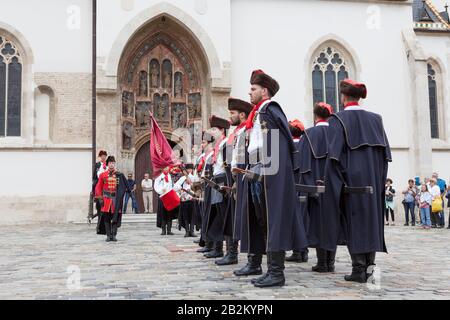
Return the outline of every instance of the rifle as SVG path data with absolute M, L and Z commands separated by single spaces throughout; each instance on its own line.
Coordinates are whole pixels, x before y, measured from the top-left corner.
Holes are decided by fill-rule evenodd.
M 204 177 L 200 178 L 202 179 L 209 185 L 214 189 L 222 193 L 226 193 L 230 192 L 231 188 L 230 187 L 222 186 L 219 185 L 213 181 L 208 179 Z
M 181 188 L 181 190 L 192 196 L 195 200 L 199 200 L 200 198 L 194 193 L 190 191 L 183 188 Z
M 245 177 L 249 180 L 261 182 L 263 177 L 263 176 L 254 172 L 248 170 L 237 168 L 233 168 L 232 171 L 233 174 L 244 174 Z
M 97 201 L 94 197 L 93 193 L 91 192 L 89 200 L 89 210 L 87 218 L 89 224 L 91 224 L 93 219 L 97 217 L 99 213 L 93 214 L 93 206 L 96 201 Z

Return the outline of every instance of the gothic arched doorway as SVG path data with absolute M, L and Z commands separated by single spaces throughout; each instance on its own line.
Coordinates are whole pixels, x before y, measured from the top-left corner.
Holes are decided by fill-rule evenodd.
M 138 187 L 139 206 L 143 205 L 140 190 L 140 182 L 146 170 L 150 170 L 151 162 L 149 151 L 148 136 L 150 130 L 150 113 L 152 113 L 167 138 L 181 136 L 174 130 L 187 128 L 192 132 L 199 132 L 199 123 L 203 123 L 207 117 L 207 102 L 211 95 L 210 74 L 209 68 L 205 54 L 198 40 L 187 27 L 171 16 L 164 14 L 153 19 L 136 31 L 126 44 L 121 56 L 118 71 L 118 83 L 120 107 L 119 117 L 120 131 L 118 146 L 124 168 L 134 172 Z
M 144 208 L 143 197 L 142 193 L 141 182 L 144 178 L 144 173 L 149 173 L 151 179 L 153 172 L 151 163 L 150 148 L 150 141 L 146 141 L 139 149 L 136 154 L 134 167 L 135 169 L 135 173 L 134 175 L 136 183 L 136 197 L 138 205 L 139 212 L 145 212 Z M 156 193 L 157 192 L 153 192 L 153 198 L 151 212 L 156 212 L 157 206 L 157 201 L 158 197 Z M 173 148 L 177 145 L 174 141 L 168 140 L 169 144 Z M 180 156 L 183 157 L 183 150 L 180 150 Z
M 136 142 L 141 140 L 150 130 L 150 113 L 153 113 L 161 129 L 167 132 L 172 132 L 177 129 L 194 127 L 192 123 L 201 121 L 206 102 L 205 96 L 207 90 L 206 80 L 209 73 L 205 58 L 202 51 L 189 32 L 169 17 L 161 16 L 139 30 L 128 43 L 122 55 L 119 71 L 119 83 L 121 99 L 121 122 L 122 132 L 121 151 L 127 153 L 132 152 L 136 147 Z

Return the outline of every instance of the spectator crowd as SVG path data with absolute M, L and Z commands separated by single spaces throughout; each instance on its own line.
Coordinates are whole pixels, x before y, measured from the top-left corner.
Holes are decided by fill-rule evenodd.
M 401 192 L 403 208 L 404 208 L 405 220 L 404 226 L 417 226 L 424 229 L 439 228 L 445 228 L 445 216 L 447 210 L 449 216 L 447 220 L 448 224 L 447 229 L 450 229 L 450 182 L 448 187 L 446 183 L 435 171 L 431 178 L 426 178 L 421 181 L 419 176 L 414 179 L 409 179 L 407 187 Z M 396 196 L 396 192 L 394 188 L 392 179 L 388 178 L 386 182 L 385 199 L 385 210 L 386 226 L 395 225 L 394 199 Z

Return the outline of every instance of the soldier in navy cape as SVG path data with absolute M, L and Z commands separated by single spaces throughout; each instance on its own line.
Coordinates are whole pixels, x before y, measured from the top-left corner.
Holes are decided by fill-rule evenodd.
M 232 170 L 236 168 L 245 170 L 248 164 L 248 160 L 246 133 L 246 123 L 249 115 L 253 108 L 252 104 L 246 105 L 244 101 L 240 100 L 229 101 L 230 108 L 237 108 L 230 105 L 240 105 L 240 110 L 234 110 L 230 109 L 230 117 L 232 124 L 237 126 L 232 138 L 233 140 L 233 152 L 231 164 Z M 256 217 L 255 210 L 251 197 L 249 183 L 245 178 L 243 173 L 235 173 L 234 176 L 236 192 L 235 193 L 235 201 L 233 229 L 233 238 L 236 242 L 242 239 L 243 228 L 245 228 L 245 233 L 248 237 L 248 222 L 247 217 Z M 234 271 L 235 276 L 241 276 L 262 275 L 262 263 L 263 251 L 257 253 L 248 251 L 246 265 L 239 269 Z M 233 114 L 238 112 L 239 122 Z M 262 231 L 255 233 L 262 236 Z M 247 238 L 244 243 L 247 241 L 247 247 L 249 242 Z
M 207 253 L 213 251 L 214 243 L 213 241 L 207 239 L 206 234 L 207 227 L 206 229 L 207 220 L 205 215 L 209 209 L 211 205 L 211 187 L 207 184 L 201 180 L 202 188 L 202 201 L 199 202 L 198 208 L 200 213 L 201 219 L 201 236 L 199 245 L 203 248 L 198 249 L 197 252 L 202 253 Z M 207 131 L 204 131 L 202 135 L 202 147 L 203 153 L 201 157 L 197 166 L 197 174 L 199 177 L 204 177 L 211 178 L 212 172 L 212 157 L 214 150 L 213 145 L 214 147 L 215 140 L 213 135 Z
M 237 166 L 237 161 L 238 153 L 235 159 L 233 156 L 234 152 L 240 152 L 236 148 L 239 137 L 242 143 L 242 147 L 245 148 L 245 123 L 249 114 L 253 108 L 251 104 L 245 101 L 233 98 L 229 98 L 228 103 L 228 109 L 230 113 L 230 124 L 236 127 L 226 140 L 225 148 L 223 148 L 224 164 L 226 179 L 226 186 L 238 192 L 232 191 L 226 194 L 228 199 L 228 204 L 225 217 L 223 232 L 226 242 L 227 252 L 224 258 L 216 261 L 216 265 L 229 265 L 238 263 L 238 252 L 239 238 L 235 239 L 236 215 L 239 215 L 239 226 L 242 214 L 242 204 L 236 200 L 240 195 L 241 190 L 236 186 L 235 175 L 232 174 L 232 165 Z M 245 169 L 245 157 L 242 161 L 242 169 Z M 243 177 L 240 174 L 241 182 Z
M 333 112 L 332 106 L 323 102 L 315 103 L 313 112 L 315 119 L 315 126 L 307 129 L 299 143 L 300 161 L 300 178 L 299 183 L 309 185 L 323 185 L 325 178 L 325 166 L 328 153 L 328 119 Z M 309 247 L 316 248 L 317 260 L 317 265 L 312 267 L 312 271 L 319 272 L 334 272 L 335 257 L 336 251 L 322 249 L 322 244 L 326 238 L 327 215 L 323 212 L 324 208 L 324 194 L 319 194 L 315 196 L 310 195 L 303 207 L 307 218 L 307 234 Z
M 252 72 L 250 96 L 252 102 L 255 106 L 247 120 L 249 164 L 249 169 L 253 174 L 245 174 L 250 182 L 250 196 L 247 202 L 254 205 L 254 210 L 247 210 L 249 214 L 243 221 L 241 240 L 241 251 L 249 253 L 267 253 L 267 273 L 252 281 L 256 287 L 282 286 L 285 284 L 284 267 L 285 251 L 296 249 L 301 250 L 307 247 L 307 242 L 299 202 L 294 183 L 294 171 L 298 170 L 297 159 L 298 153 L 289 130 L 286 117 L 280 105 L 271 99 L 279 90 L 278 82 L 261 70 Z M 256 175 L 260 175 L 261 179 Z M 249 196 L 248 192 L 245 196 Z
M 299 155 L 298 159 L 302 160 L 301 159 L 302 155 L 299 146 L 300 146 L 300 142 L 305 130 L 304 124 L 300 120 L 294 119 L 296 120 L 289 121 L 289 129 L 293 138 L 294 143 L 299 151 Z M 285 261 L 290 262 L 304 263 L 308 262 L 308 254 L 309 252 L 307 247 L 302 250 L 293 250 L 292 255 L 285 258 Z M 302 216 L 304 225 L 307 232 L 308 216 L 305 209 L 305 205 L 303 203 L 299 203 L 301 207 Z M 296 183 L 300 183 L 300 179 L 299 172 L 296 172 L 294 176 Z
M 329 120 L 329 144 L 328 155 L 325 172 L 326 198 L 325 203 L 327 207 L 322 212 L 327 214 L 326 218 L 328 226 L 321 244 L 322 249 L 336 251 L 336 245 L 340 240 L 340 230 L 343 235 L 352 259 L 352 274 L 344 278 L 348 281 L 365 282 L 371 277 L 375 263 L 376 252 L 387 252 L 384 237 L 384 207 L 385 183 L 387 176 L 388 164 L 391 160 L 391 153 L 381 116 L 375 113 L 364 110 L 359 104 L 359 100 L 367 96 L 366 85 L 347 79 L 340 82 L 340 89 L 345 110 L 332 115 Z M 373 187 L 373 193 L 360 193 L 350 188 L 363 188 L 367 186 Z
M 214 247 L 212 251 L 204 254 L 205 258 L 219 258 L 224 256 L 223 249 L 223 240 L 225 240 L 223 232 L 226 212 L 229 204 L 229 197 L 224 193 L 209 185 L 210 189 L 209 205 L 205 205 L 204 217 L 206 218 L 205 231 L 206 239 L 214 242 Z M 227 186 L 227 178 L 224 166 L 224 150 L 226 143 L 226 131 L 231 126 L 228 120 L 213 115 L 210 118 L 210 127 L 209 132 L 215 136 L 215 144 L 213 153 L 209 160 L 210 166 L 211 164 L 212 175 L 209 179 L 219 186 Z

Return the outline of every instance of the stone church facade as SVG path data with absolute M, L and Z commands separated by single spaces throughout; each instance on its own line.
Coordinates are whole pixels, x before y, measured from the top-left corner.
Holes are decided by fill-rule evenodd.
M 137 180 L 151 170 L 149 154 L 150 116 L 151 111 L 171 144 L 181 146 L 184 157 L 188 156 L 192 144 L 183 137 L 186 132 L 197 132 L 207 126 L 209 115 L 227 116 L 227 97 L 248 98 L 250 72 L 259 67 L 280 81 L 281 89 L 276 98 L 290 119 L 298 118 L 308 126 L 313 124 L 312 104 L 323 99 L 339 110 L 340 99 L 337 89 L 339 80 L 348 77 L 365 82 L 370 90 L 364 107 L 382 115 L 393 151 L 394 159 L 389 174 L 400 189 L 411 176 L 425 177 L 437 170 L 446 181 L 450 178 L 447 162 L 450 157 L 450 72 L 450 23 L 447 10 L 434 1 L 335 1 L 173 0 L 167 1 L 97 0 L 96 49 L 96 149 L 92 147 L 91 30 L 92 2 L 86 0 L 73 7 L 69 1 L 42 0 L 40 6 L 76 25 L 77 11 L 83 29 L 61 31 L 46 21 L 36 31 L 19 16 L 10 15 L 28 1 L 20 0 L 0 12 L 0 36 L 14 45 L 21 56 L 8 55 L 8 60 L 21 65 L 22 101 L 9 110 L 21 110 L 20 136 L 0 136 L 1 173 L 10 179 L 28 180 L 28 167 L 37 174 L 24 193 L 20 183 L 0 187 L 0 220 L 13 223 L 28 221 L 81 221 L 87 214 L 91 169 L 91 153 L 104 149 L 115 156 L 122 171 L 135 174 Z M 62 173 L 71 175 L 69 187 L 57 186 Z M 56 54 L 56 44 L 47 39 L 58 39 L 58 46 L 69 52 L 64 55 Z M 2 121 L 14 128 L 14 116 Z M 51 65 L 52 54 L 59 65 Z M 47 34 L 44 40 L 37 34 Z

